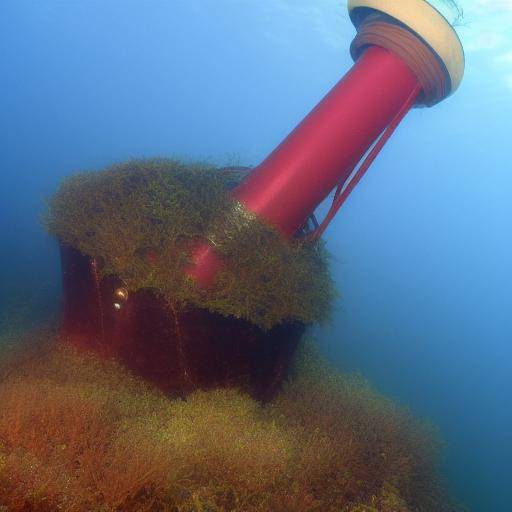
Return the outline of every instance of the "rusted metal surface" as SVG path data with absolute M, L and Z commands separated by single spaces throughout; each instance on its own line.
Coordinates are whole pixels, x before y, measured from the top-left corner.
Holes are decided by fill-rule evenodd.
M 141 290 L 125 297 L 118 291 L 125 286 L 116 276 L 100 278 L 98 263 L 71 247 L 61 245 L 64 303 L 62 333 L 64 340 L 78 347 L 91 349 L 105 357 L 116 359 L 136 374 L 155 384 L 168 393 L 183 396 L 194 390 L 225 386 L 238 386 L 258 399 L 267 400 L 277 392 L 286 374 L 293 354 L 305 327 L 298 323 L 286 323 L 265 331 L 246 321 L 224 316 L 200 309 L 177 310 L 172 308 L 150 290 Z

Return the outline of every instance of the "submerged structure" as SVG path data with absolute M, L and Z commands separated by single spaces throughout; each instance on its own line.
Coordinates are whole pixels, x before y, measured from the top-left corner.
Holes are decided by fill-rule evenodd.
M 452 512 L 457 509 L 446 494 L 437 472 L 439 443 L 435 431 L 371 389 L 360 377 L 342 375 L 323 360 L 310 344 L 299 342 L 307 325 L 326 320 L 335 292 L 320 236 L 407 111 L 414 105 L 433 105 L 455 90 L 462 76 L 464 55 L 451 26 L 424 0 L 352 0 L 348 10 L 359 32 L 351 48 L 356 64 L 315 109 L 265 161 L 254 169 L 222 168 L 163 159 L 131 161 L 97 172 L 80 173 L 67 179 L 50 202 L 47 226 L 60 243 L 63 275 L 64 309 L 60 330 L 35 331 L 17 343 L 20 349 L 0 359 L 0 512 L 106 511 L 219 512 Z M 335 188 L 333 207 L 320 225 L 312 215 L 316 205 Z
M 135 372 L 172 394 L 184 395 L 193 390 L 222 386 L 239 386 L 262 399 L 270 398 L 279 387 L 305 325 L 326 319 L 334 292 L 322 244 L 306 241 L 306 231 L 289 242 L 268 225 L 245 213 L 233 211 L 229 189 L 243 177 L 245 170 L 222 169 L 161 159 L 133 161 L 98 172 L 78 174 L 66 180 L 51 202 L 48 228 L 61 242 L 64 299 L 63 336 L 75 346 L 91 348 L 107 357 L 118 359 Z M 207 289 L 198 286 L 187 274 L 191 249 L 205 237 L 212 241 L 226 262 L 214 285 Z
M 358 33 L 350 48 L 356 64 L 265 161 L 238 180 L 232 178 L 235 170 L 188 166 L 172 161 L 133 162 L 100 173 L 78 176 L 65 183 L 52 202 L 49 223 L 51 232 L 61 241 L 64 294 L 63 336 L 75 345 L 86 346 L 118 360 L 172 394 L 186 394 L 196 389 L 220 386 L 240 386 L 259 398 L 270 398 L 279 387 L 305 325 L 324 319 L 334 294 L 319 237 L 405 115 L 414 106 L 433 106 L 455 91 L 463 78 L 464 54 L 455 31 L 442 15 L 424 0 L 350 0 L 348 11 Z M 309 229 L 312 212 L 335 189 L 331 210 L 323 222 Z

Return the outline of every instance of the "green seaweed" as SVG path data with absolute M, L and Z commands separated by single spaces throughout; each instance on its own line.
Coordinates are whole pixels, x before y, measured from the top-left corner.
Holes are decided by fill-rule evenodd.
M 169 398 L 115 363 L 55 342 L 55 332 L 45 330 L 29 334 L 21 344 L 20 352 L 0 361 L 0 505 L 12 512 L 65 510 L 69 512 L 101 511 L 224 512 L 444 512 L 455 510 L 443 491 L 437 476 L 438 441 L 432 430 L 374 390 L 362 378 L 340 374 L 326 364 L 309 345 L 299 351 L 293 374 L 283 390 L 270 404 L 261 404 L 235 388 L 193 392 L 186 400 Z
M 335 292 L 328 266 L 328 258 L 322 242 L 309 242 L 300 239 L 286 240 L 273 228 L 259 220 L 233 200 L 227 191 L 233 184 L 233 175 L 206 164 L 186 164 L 175 159 L 134 160 L 97 172 L 82 172 L 66 178 L 50 202 L 45 222 L 49 232 L 61 241 L 96 259 L 100 264 L 102 275 L 117 274 L 131 291 L 150 288 L 162 296 L 174 307 L 199 307 L 228 316 L 246 319 L 266 329 L 284 321 L 299 321 L 307 324 L 326 321 Z M 207 240 L 214 245 L 226 264 L 217 276 L 215 286 L 206 290 L 198 287 L 185 271 L 192 245 L 201 240 Z

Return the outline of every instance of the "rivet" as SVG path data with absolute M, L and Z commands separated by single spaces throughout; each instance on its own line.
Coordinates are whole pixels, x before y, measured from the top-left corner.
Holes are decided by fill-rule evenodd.
M 123 301 L 126 301 L 128 298 L 128 291 L 126 288 L 122 287 L 121 288 L 117 288 L 114 292 L 114 296 L 119 299 Z

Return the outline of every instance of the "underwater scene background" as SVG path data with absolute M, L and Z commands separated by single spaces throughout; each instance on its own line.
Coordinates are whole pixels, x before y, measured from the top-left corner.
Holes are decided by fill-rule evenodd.
M 80 170 L 98 169 L 128 159 L 168 156 L 221 165 L 256 165 L 269 153 L 352 65 L 348 49 L 354 33 L 343 2 L 336 0 L 170 0 L 68 0 L 3 0 L 0 4 L 0 62 L 2 81 L 0 108 L 0 235 L 0 332 L 5 338 L 59 316 L 61 275 L 58 248 L 41 225 L 46 200 L 55 192 L 62 178 Z M 512 414 L 511 309 L 510 297 L 512 248 L 510 237 L 512 180 L 508 149 L 512 111 L 512 1 L 467 0 L 458 2 L 465 14 L 456 24 L 466 52 L 466 74 L 460 89 L 449 99 L 431 109 L 415 109 L 406 118 L 325 234 L 333 272 L 340 294 L 330 324 L 314 329 L 323 354 L 341 370 L 360 373 L 380 391 L 438 426 L 445 443 L 443 466 L 453 494 L 473 512 L 511 509 Z M 458 17 L 448 1 L 435 5 L 454 19 Z

